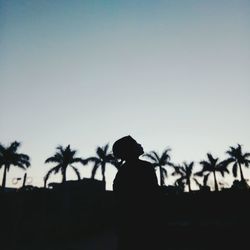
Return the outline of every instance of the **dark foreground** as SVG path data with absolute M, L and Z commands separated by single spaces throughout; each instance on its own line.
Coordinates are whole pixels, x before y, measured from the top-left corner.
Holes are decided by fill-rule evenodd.
M 0 244 L 2 250 L 28 250 L 32 249 L 51 250 L 115 250 L 117 245 L 116 226 L 116 214 L 112 192 L 98 191 L 84 192 L 73 190 L 47 190 L 39 189 L 37 190 L 0 194 L 0 207 L 1 217 L 0 226 L 1 230 L 0 235 L 1 239 Z M 165 250 L 183 249 L 250 249 L 250 192 L 241 190 L 235 191 L 229 190 L 217 193 L 211 192 L 199 192 L 178 194 L 174 193 L 165 195 L 161 216 L 163 224 L 160 229 L 161 233 L 160 241 Z

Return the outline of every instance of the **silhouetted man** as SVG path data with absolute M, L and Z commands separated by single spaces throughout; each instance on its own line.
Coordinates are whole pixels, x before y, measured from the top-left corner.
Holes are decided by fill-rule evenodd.
M 116 141 L 113 146 L 113 155 L 118 158 L 126 162 L 121 167 L 118 172 L 113 183 L 113 189 L 115 194 L 117 206 L 118 241 L 118 248 L 123 250 L 142 249 L 157 249 L 157 226 L 156 221 L 159 193 L 159 188 L 156 175 L 153 167 L 151 163 L 138 159 L 144 152 L 142 146 L 135 141 L 131 136 L 126 136 Z

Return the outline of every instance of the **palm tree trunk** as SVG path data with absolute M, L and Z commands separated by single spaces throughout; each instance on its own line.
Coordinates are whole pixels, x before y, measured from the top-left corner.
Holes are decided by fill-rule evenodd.
M 27 177 L 27 173 L 24 174 L 23 183 L 22 187 L 25 187 Z
M 243 182 L 241 183 L 246 182 L 243 174 L 242 168 L 240 163 L 238 163 L 238 165 L 240 170 L 241 182 Z
M 66 166 L 62 172 L 62 174 L 63 180 L 62 178 L 62 183 L 65 183 L 66 181 Z
M 219 190 L 218 185 L 217 178 L 216 180 L 216 175 L 215 171 L 213 171 L 214 179 L 215 187 L 215 191 L 218 191 Z
M 187 179 L 188 189 L 190 193 L 192 191 L 191 188 L 190 178 Z
M 6 180 L 7 170 L 9 167 L 10 166 L 6 165 L 4 166 L 4 170 L 2 182 L 2 189 L 5 189 L 6 185 Z
M 159 173 L 160 171 L 160 186 L 163 186 L 164 185 L 163 174 L 162 166 L 159 166 L 159 171 L 160 169 Z
M 101 166 L 102 174 L 102 180 L 104 183 L 105 191 L 106 189 L 106 184 L 105 171 L 105 164 L 104 162 Z

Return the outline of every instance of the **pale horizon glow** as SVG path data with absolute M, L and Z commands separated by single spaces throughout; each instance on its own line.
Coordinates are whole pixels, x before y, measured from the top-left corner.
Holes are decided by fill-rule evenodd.
M 160 153 L 167 147 L 171 147 L 172 162 L 195 161 L 197 166 L 199 161 L 205 159 L 208 152 L 223 160 L 228 147 L 242 144 L 244 152 L 250 150 L 250 119 L 248 114 L 250 105 L 250 29 L 249 24 L 250 4 L 247 0 L 155 1 L 113 1 L 90 0 L 82 1 L 44 1 L 18 0 L 8 1 L 0 0 L 0 113 L 1 117 L 0 130 L 0 143 L 6 145 L 15 140 L 23 142 L 19 152 L 28 154 L 31 158 L 31 167 L 27 172 L 33 179 L 33 185 L 43 186 L 43 177 L 52 165 L 44 163 L 45 159 L 54 154 L 56 146 L 70 144 L 73 149 L 77 149 L 79 157 L 88 157 L 93 155 L 97 146 L 111 145 L 116 139 L 129 134 L 142 144 L 146 152 L 155 150 Z M 11 178 L 24 176 L 24 172 L 12 166 L 7 176 L 7 186 L 11 186 Z M 111 189 L 116 170 L 111 166 L 107 166 L 107 188 Z M 89 177 L 91 166 L 85 168 L 80 166 L 82 177 Z M 61 181 L 61 176 L 54 176 L 49 181 Z M 244 168 L 245 176 L 250 179 L 250 172 Z M 69 172 L 68 179 L 75 178 L 74 174 Z M 4 172 L 0 169 L 0 182 Z M 225 182 L 232 182 L 229 177 Z

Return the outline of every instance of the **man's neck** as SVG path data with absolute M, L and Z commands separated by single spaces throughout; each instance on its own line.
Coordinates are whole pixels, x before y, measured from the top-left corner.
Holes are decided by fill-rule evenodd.
M 140 160 L 137 156 L 137 158 L 131 158 L 126 160 L 126 164 L 127 162 L 128 164 L 138 162 Z

